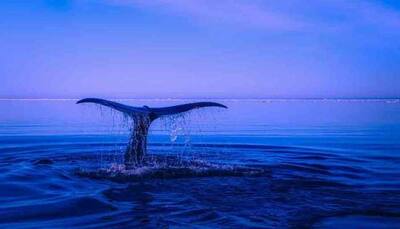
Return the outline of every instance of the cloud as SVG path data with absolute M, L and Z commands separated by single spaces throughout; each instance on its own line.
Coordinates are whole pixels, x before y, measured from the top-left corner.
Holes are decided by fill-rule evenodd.
M 377 0 L 357 0 L 353 1 L 343 0 L 312 0 L 308 1 L 300 0 L 281 1 L 255 0 L 142 0 L 103 0 L 111 4 L 130 6 L 160 11 L 175 16 L 180 16 L 187 17 L 199 23 L 228 25 L 234 28 L 241 28 L 260 29 L 268 31 L 277 32 L 303 31 L 307 32 L 339 30 L 346 29 L 355 29 L 359 28 L 391 32 L 400 31 L 400 13 L 398 9 L 391 8 Z
M 105 0 L 110 3 L 124 5 L 156 9 L 179 16 L 189 17 L 199 23 L 215 23 L 229 25 L 234 27 L 263 29 L 277 31 L 293 31 L 300 30 L 307 26 L 307 25 L 302 22 L 297 20 L 289 15 L 278 12 L 263 6 L 260 1 L 256 0 L 252 1 L 218 0 L 219 1 L 211 0 L 150 0 Z

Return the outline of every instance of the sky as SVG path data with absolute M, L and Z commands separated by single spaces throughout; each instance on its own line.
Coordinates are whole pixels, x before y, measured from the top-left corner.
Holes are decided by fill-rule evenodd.
M 0 0 L 0 98 L 70 98 L 93 97 L 116 98 L 389 98 L 400 97 L 400 0 L 289 0 L 285 1 L 265 0 L 54 0 Z

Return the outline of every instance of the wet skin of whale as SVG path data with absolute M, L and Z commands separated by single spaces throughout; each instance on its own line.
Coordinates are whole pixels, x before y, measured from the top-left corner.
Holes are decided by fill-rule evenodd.
M 168 107 L 158 108 L 151 108 L 147 106 L 137 107 L 130 106 L 107 100 L 95 98 L 88 98 L 77 101 L 77 104 L 86 103 L 93 103 L 103 105 L 119 111 L 133 119 L 133 128 L 124 158 L 124 161 L 126 168 L 132 168 L 141 165 L 146 154 L 147 150 L 147 137 L 150 125 L 155 120 L 161 117 L 178 114 L 190 111 L 190 110 L 208 107 L 214 107 L 227 108 L 226 106 L 218 103 L 210 102 L 204 102 L 192 103 Z

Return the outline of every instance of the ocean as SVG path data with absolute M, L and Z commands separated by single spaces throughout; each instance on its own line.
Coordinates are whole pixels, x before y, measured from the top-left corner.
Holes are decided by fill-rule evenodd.
M 121 169 L 124 151 L 128 140 L 131 121 L 117 112 L 97 105 L 75 104 L 76 100 L 0 100 L 0 228 L 256 228 L 400 228 L 400 99 L 222 99 L 214 101 L 227 105 L 230 109 L 208 108 L 156 121 L 151 127 L 148 142 L 149 149 L 146 166 L 127 171 Z M 130 105 L 166 106 L 195 101 L 180 99 L 130 99 L 118 101 Z

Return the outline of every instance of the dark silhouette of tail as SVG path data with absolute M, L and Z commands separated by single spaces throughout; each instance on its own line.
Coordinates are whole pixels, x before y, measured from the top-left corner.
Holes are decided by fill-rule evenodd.
M 125 155 L 125 164 L 127 168 L 130 168 L 141 164 L 145 155 L 147 152 L 147 137 L 150 125 L 156 119 L 164 116 L 180 114 L 195 109 L 210 107 L 228 108 L 222 104 L 211 102 L 204 102 L 192 103 L 168 107 L 158 108 L 151 108 L 147 106 L 137 107 L 130 106 L 107 100 L 95 98 L 87 98 L 78 101 L 77 104 L 86 103 L 93 103 L 103 105 L 119 111 L 131 117 L 134 121 L 134 125 L 132 129 L 132 133 L 130 139 Z

